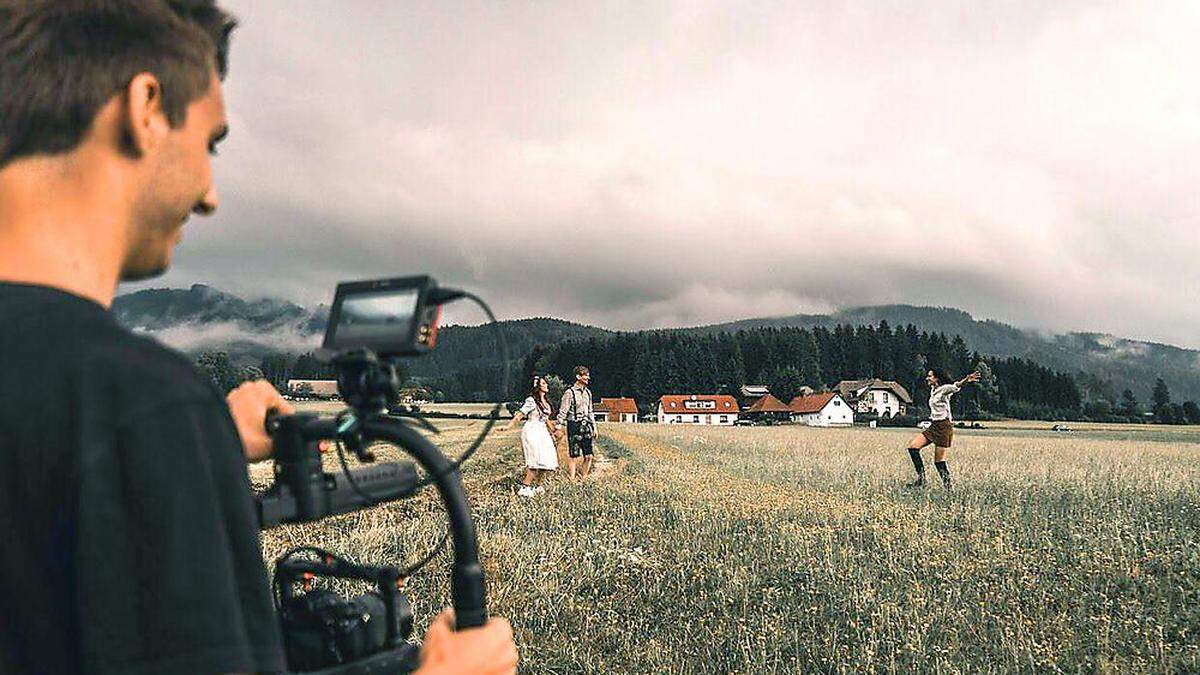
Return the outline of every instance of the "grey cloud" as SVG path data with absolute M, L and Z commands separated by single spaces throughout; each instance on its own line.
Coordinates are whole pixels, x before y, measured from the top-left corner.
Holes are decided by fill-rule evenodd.
M 309 303 L 324 299 L 337 279 L 423 270 L 487 293 L 504 316 L 551 315 L 618 328 L 680 325 L 889 302 L 956 306 L 985 317 L 1054 330 L 1095 330 L 1200 347 L 1199 273 L 1200 97 L 1189 64 L 1199 59 L 1200 8 L 1183 2 L 1154 6 L 1027 2 L 997 4 L 689 3 L 334 3 L 230 2 L 241 18 L 228 85 L 233 132 L 216 165 L 225 203 L 216 218 L 190 224 L 174 270 L 158 284 L 208 283 L 243 293 L 263 292 Z

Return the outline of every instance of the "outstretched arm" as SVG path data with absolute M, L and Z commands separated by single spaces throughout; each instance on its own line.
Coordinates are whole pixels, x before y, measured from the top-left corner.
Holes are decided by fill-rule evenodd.
M 536 404 L 532 396 L 525 399 L 521 408 L 515 412 L 510 422 L 504 429 L 506 431 L 510 430 L 518 423 L 528 418 L 531 413 L 535 410 Z
M 978 382 L 981 378 L 980 372 L 976 371 L 971 373 L 955 383 L 957 387 L 961 388 L 966 384 Z
M 515 425 L 519 423 L 525 419 L 525 414 L 519 411 L 511 418 L 509 423 L 504 427 L 503 431 L 508 431 L 512 429 Z

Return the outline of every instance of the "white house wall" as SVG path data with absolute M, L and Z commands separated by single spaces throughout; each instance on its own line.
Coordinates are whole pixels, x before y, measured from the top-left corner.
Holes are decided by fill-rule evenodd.
M 694 413 L 664 413 L 660 405 L 658 420 L 664 424 L 681 424 L 727 426 L 733 425 L 739 416 L 732 413 L 724 413 L 714 414 L 704 413 L 700 414 Z M 723 416 L 726 421 L 720 421 Z M 698 422 L 693 418 L 698 418 Z
M 892 417 L 900 414 L 903 405 L 898 397 L 890 390 L 877 390 L 867 391 L 859 401 L 858 408 L 859 412 L 866 413 L 872 413 L 881 417 L 885 416 Z
M 838 406 L 833 406 L 832 402 L 824 407 L 819 415 L 820 422 L 820 426 L 851 426 L 853 423 L 853 414 L 848 406 L 844 405 Z
M 808 426 L 826 427 L 833 426 L 852 426 L 854 411 L 852 407 L 842 402 L 840 397 L 836 397 L 830 400 L 818 413 L 792 414 L 792 421 L 804 424 Z

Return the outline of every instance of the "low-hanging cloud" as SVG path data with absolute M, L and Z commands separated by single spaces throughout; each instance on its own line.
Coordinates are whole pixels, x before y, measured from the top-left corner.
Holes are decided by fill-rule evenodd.
M 228 2 L 241 17 L 227 86 L 233 132 L 217 163 L 223 212 L 189 224 L 174 272 L 150 285 L 204 283 L 244 294 L 274 295 L 310 304 L 326 300 L 337 279 L 426 271 L 484 292 L 505 317 L 552 315 L 617 328 L 673 326 L 891 302 L 956 306 L 985 317 L 1054 330 L 1096 330 L 1199 347 L 1200 171 L 1200 96 L 1190 64 L 1200 59 L 1200 11 L 1195 4 L 939 3 L 855 7 L 837 3 L 457 3 L 292 3 Z
M 320 347 L 322 335 L 314 334 L 295 325 L 276 327 L 267 333 L 238 322 L 229 321 L 198 324 L 181 324 L 153 331 L 135 328 L 135 332 L 142 333 L 176 349 L 193 353 L 208 350 L 227 350 L 231 344 L 254 345 L 256 352 L 273 352 L 299 354 L 312 352 Z

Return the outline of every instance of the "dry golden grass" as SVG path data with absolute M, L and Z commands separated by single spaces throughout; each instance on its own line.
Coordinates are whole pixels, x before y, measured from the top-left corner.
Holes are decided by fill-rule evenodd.
M 588 672 L 1017 671 L 1163 672 L 1200 669 L 1200 444 L 1187 433 L 1146 441 L 1113 439 L 1121 428 L 1056 435 L 1025 428 L 959 433 L 950 457 L 956 490 L 911 492 L 899 487 L 912 471 L 903 448 L 913 430 L 734 428 L 601 425 L 601 452 L 622 459 L 621 468 L 580 486 L 553 480 L 547 494 L 529 500 L 513 497 L 513 480 L 521 468 L 518 433 L 496 434 L 464 472 L 479 526 L 492 612 L 509 617 L 515 626 L 525 672 Z M 293 543 L 321 545 L 363 561 L 408 560 L 436 539 L 444 519 L 432 494 L 404 503 L 263 534 L 268 561 Z M 444 557 L 411 584 L 422 627 L 447 602 Z M 455 422 L 439 441 L 451 455 L 461 449 L 482 422 Z

